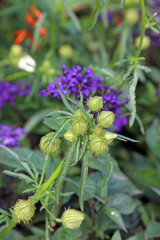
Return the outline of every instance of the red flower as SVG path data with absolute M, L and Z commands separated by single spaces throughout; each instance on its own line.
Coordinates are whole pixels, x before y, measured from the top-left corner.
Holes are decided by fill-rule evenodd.
M 14 41 L 15 44 L 20 44 L 26 39 L 27 39 L 32 43 L 30 44 L 34 44 L 34 39 L 32 34 L 26 29 L 21 29 L 23 30 L 18 30 L 14 33 L 16 37 L 16 39 Z M 30 25 L 36 25 L 36 24 L 38 21 L 42 16 L 41 10 L 40 12 L 36 7 L 31 7 L 30 10 L 30 12 L 26 14 L 26 22 Z M 39 32 L 41 36 L 45 36 L 47 35 L 47 31 L 44 27 L 40 27 Z M 38 44 L 35 48 L 36 48 L 37 51 L 39 48 Z

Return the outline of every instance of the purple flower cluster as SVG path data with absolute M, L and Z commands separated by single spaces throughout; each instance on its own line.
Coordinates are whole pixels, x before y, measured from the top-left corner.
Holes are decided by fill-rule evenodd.
M 0 144 L 1 145 L 9 147 L 15 147 L 19 146 L 20 139 L 21 135 L 26 133 L 26 130 L 20 127 L 16 128 L 13 126 L 6 125 L 4 124 L 0 124 L 0 141 L 3 141 Z
M 64 94 L 68 93 L 70 95 L 74 95 L 76 99 L 80 99 L 80 93 L 82 93 L 85 101 L 86 100 L 88 99 L 90 95 L 98 96 L 102 96 L 105 110 L 109 110 L 114 112 L 116 116 L 115 124 L 116 128 L 116 131 L 121 131 L 122 127 L 126 125 L 128 122 L 128 118 L 126 117 L 119 117 L 122 112 L 122 108 L 128 100 L 126 98 L 124 102 L 124 103 L 120 100 L 119 95 L 123 93 L 122 92 L 118 92 L 109 86 L 104 84 L 104 78 L 95 76 L 93 70 L 90 68 L 86 68 L 82 73 L 82 67 L 78 65 L 73 65 L 70 71 L 63 63 L 62 67 L 63 75 L 60 75 L 56 80 L 56 81 L 49 84 L 46 89 L 42 90 L 39 92 L 39 96 L 43 96 L 45 97 L 52 96 L 50 97 L 60 98 L 59 94 L 58 89 Z
M 158 0 L 151 0 L 150 4 L 151 10 L 151 12 L 152 14 L 157 13 L 156 18 L 157 22 L 159 22 L 160 24 L 160 1 Z
M 31 84 L 27 82 L 23 82 L 19 81 L 15 84 L 11 84 L 10 82 L 0 81 L 0 109 L 7 103 L 11 105 L 14 105 L 16 96 L 18 95 L 18 96 L 22 97 L 29 94 L 31 90 Z

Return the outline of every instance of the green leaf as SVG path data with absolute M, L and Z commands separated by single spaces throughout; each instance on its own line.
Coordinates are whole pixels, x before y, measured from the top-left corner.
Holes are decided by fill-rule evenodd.
M 8 153 L 19 162 L 32 178 L 34 179 L 34 175 L 31 170 L 27 162 L 23 161 L 24 160 L 20 158 L 17 154 L 7 147 L 0 145 L 0 149 L 1 148 L 7 152 Z
M 132 198 L 125 194 L 116 194 L 118 195 L 112 197 L 115 197 L 110 201 L 107 203 L 107 207 L 114 207 L 122 214 L 128 214 L 126 215 L 133 213 L 136 207 L 137 206 L 136 201 L 135 202 Z
M 93 197 L 95 198 L 102 203 L 104 203 L 104 201 L 99 197 L 95 194 L 94 193 L 96 189 L 95 189 L 93 185 L 91 185 L 91 184 L 88 180 L 87 178 L 87 183 L 86 185 L 85 192 L 89 194 L 90 198 L 94 198 Z M 74 187 L 74 191 L 78 194 L 79 192 L 80 184 L 76 181 L 70 178 L 66 177 L 65 180 L 65 181 L 70 183 L 74 186 L 78 187 L 78 188 L 77 192 L 75 188 Z M 92 189 L 93 187 L 93 191 Z
M 102 11 L 105 6 L 111 1 L 109 0 L 101 0 L 100 5 L 96 12 L 92 23 L 89 29 L 90 30 L 95 26 L 97 19 L 99 15 Z
M 119 212 L 119 211 L 114 208 L 112 208 L 104 207 L 102 210 L 104 214 L 105 214 L 113 221 L 122 229 L 126 232 L 127 232 L 125 225 L 121 216 Z
M 107 163 L 108 171 L 107 176 L 105 178 L 104 183 L 104 187 L 106 185 L 111 176 L 113 169 L 113 164 L 111 159 L 109 155 L 109 153 L 105 154 L 104 155 L 107 160 L 108 165 Z
M 84 211 L 84 202 L 85 190 L 87 178 L 88 172 L 88 159 L 87 152 L 85 152 L 83 157 L 82 160 L 81 176 L 80 185 L 79 203 L 81 211 Z
M 151 150 L 156 156 L 160 156 L 159 137 L 160 139 L 160 122 L 157 120 L 156 120 L 147 131 L 146 134 L 146 141 L 148 145 Z
M 151 221 L 149 224 L 145 233 L 145 236 L 147 239 L 160 237 L 160 223 L 155 221 Z
M 123 8 L 124 3 L 125 5 L 125 0 L 121 0 L 121 8 Z
M 81 232 L 80 228 L 78 229 L 72 230 L 62 227 L 60 227 L 55 233 L 53 236 L 52 240 L 76 240 L 81 238 L 84 239 L 83 236 L 85 235 Z
M 117 230 L 112 237 L 112 239 L 110 240 L 122 240 L 121 236 L 119 231 Z
M 33 182 L 33 179 L 32 179 L 26 175 L 22 173 L 16 173 L 6 170 L 2 171 L 7 175 L 18 178 L 27 182 L 27 183 L 32 182 Z
M 74 114 L 75 116 L 75 110 L 74 109 L 69 103 L 65 97 L 61 92 L 61 91 L 58 90 L 59 93 L 64 104 L 68 109 L 68 110 Z
M 63 4 L 69 16 L 73 22 L 77 30 L 77 31 L 81 31 L 81 26 L 79 20 L 75 14 L 72 10 L 72 9 L 69 4 L 67 0 L 62 0 L 63 2 Z
M 14 230 L 11 230 L 11 231 L 7 233 L 4 237 L 1 238 L 1 240 L 10 240 L 8 239 L 17 240 L 23 240 L 24 239 L 22 233 L 21 235 L 18 231 Z
M 35 113 L 35 114 L 31 116 L 33 117 L 30 117 L 28 121 L 25 123 L 24 128 L 28 131 L 26 132 L 30 132 L 34 127 L 38 125 L 38 123 L 40 123 L 47 114 L 53 110 L 51 109 L 44 109 L 40 111 Z

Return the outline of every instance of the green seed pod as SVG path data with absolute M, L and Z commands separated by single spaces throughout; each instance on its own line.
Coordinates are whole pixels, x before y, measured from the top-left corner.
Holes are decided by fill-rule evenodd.
M 74 134 L 73 133 L 71 130 L 69 130 L 64 134 L 64 138 L 69 141 L 72 142 L 76 139 L 77 136 Z
M 87 131 L 88 125 L 87 121 L 83 119 L 77 118 L 79 119 L 75 119 L 72 123 L 72 129 L 74 134 L 77 135 L 82 135 Z
M 73 209 L 70 209 L 66 210 L 63 214 L 61 220 L 62 218 L 62 223 L 64 227 L 70 229 L 74 229 L 79 228 L 81 224 L 84 219 L 84 214 L 81 212 Z
M 40 149 L 45 153 L 50 154 L 55 152 L 59 150 L 61 142 L 61 140 L 59 138 L 55 139 L 51 142 L 51 140 L 53 137 L 55 133 L 53 132 L 51 132 L 47 134 L 41 138 L 40 143 Z
M 98 117 L 98 121 L 99 125 L 105 128 L 106 128 L 110 127 L 113 123 L 115 119 L 115 114 L 112 113 L 114 112 L 108 111 L 102 111 Z
M 13 213 L 18 221 L 23 221 L 25 223 L 29 221 L 34 216 L 35 212 L 35 207 L 33 203 L 28 199 L 29 200 L 19 200 L 15 205 L 13 209 Z
M 106 138 L 99 136 L 93 135 L 91 138 L 90 143 L 90 147 L 91 151 L 92 151 L 98 155 L 99 154 L 101 154 L 107 151 L 108 147 L 108 143 Z
M 10 51 L 10 55 L 12 55 L 14 57 L 21 56 L 22 54 L 22 47 L 16 44 L 14 44 L 13 46 L 12 44 Z
M 94 96 L 96 97 L 91 97 L 87 102 L 87 104 L 90 110 L 94 111 L 98 111 L 103 108 L 103 101 L 102 97 Z
M 112 142 L 117 136 L 117 135 L 112 133 L 106 132 L 104 136 L 107 140 L 108 144 Z

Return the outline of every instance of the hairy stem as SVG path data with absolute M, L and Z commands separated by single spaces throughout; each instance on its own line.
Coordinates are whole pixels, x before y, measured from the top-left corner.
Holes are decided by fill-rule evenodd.
M 12 221 L 14 220 L 12 220 L 8 227 L 4 229 L 0 232 L 0 238 L 4 236 L 6 234 L 19 223 L 18 222 L 17 220 Z

